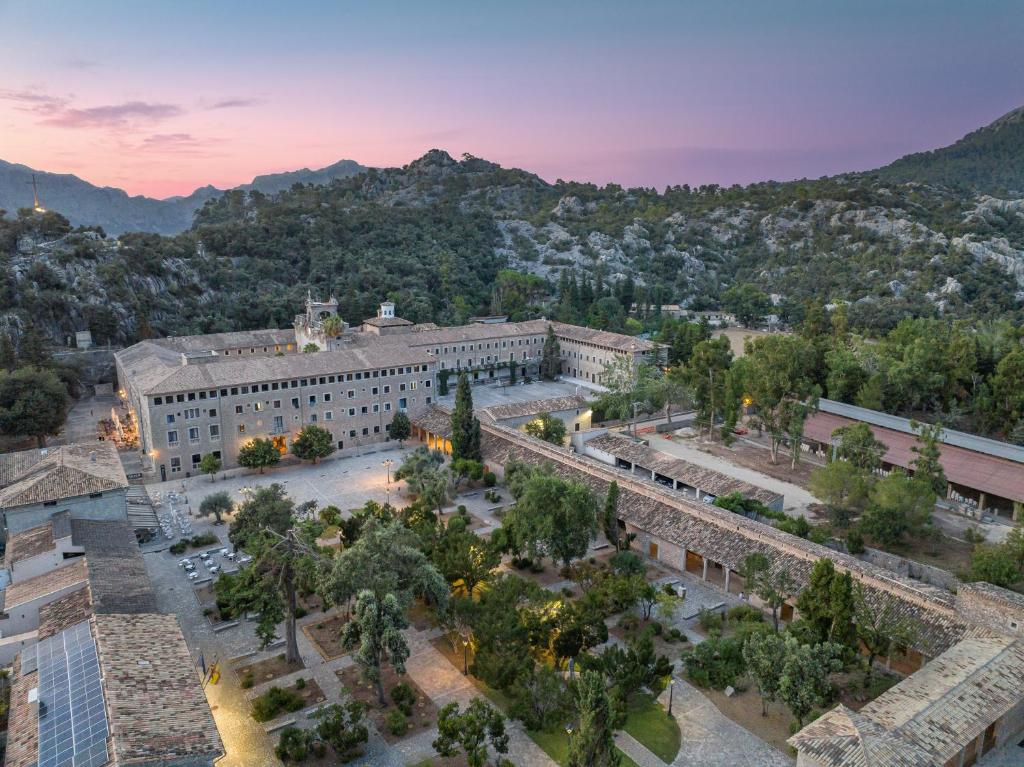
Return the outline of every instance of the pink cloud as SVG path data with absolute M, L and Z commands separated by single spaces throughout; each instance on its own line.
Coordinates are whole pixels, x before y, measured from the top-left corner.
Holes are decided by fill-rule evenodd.
M 179 116 L 185 113 L 179 105 L 152 103 L 137 101 L 129 101 L 124 103 L 85 108 L 66 108 L 58 110 L 41 122 L 47 125 L 64 128 L 122 128 L 137 121 L 155 122 Z

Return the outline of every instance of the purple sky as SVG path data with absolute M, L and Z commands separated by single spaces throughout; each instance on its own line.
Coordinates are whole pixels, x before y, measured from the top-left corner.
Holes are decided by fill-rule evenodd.
M 841 0 L 677 0 L 673 2 L 351 2 L 268 4 L 252 2 L 0 2 L 0 158 L 158 197 L 186 193 L 203 184 L 233 186 L 261 173 L 327 165 L 344 157 L 375 166 L 402 165 L 434 147 L 472 154 L 554 178 L 653 186 L 811 177 L 878 166 L 909 152 L 942 146 L 1024 103 L 1024 2 L 1010 1 Z

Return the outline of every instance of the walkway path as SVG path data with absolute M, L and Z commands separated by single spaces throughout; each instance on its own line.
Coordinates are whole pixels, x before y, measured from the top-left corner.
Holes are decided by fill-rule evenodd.
M 680 728 L 682 744 L 672 767 L 734 767 L 739 764 L 748 767 L 793 767 L 793 760 L 721 713 L 713 703 L 687 682 L 677 677 L 674 686 L 673 714 Z M 658 700 L 666 709 L 669 702 L 669 690 L 667 687 Z
M 623 730 L 615 734 L 615 740 L 616 746 L 640 767 L 665 767 L 665 763 L 645 746 L 628 733 Z
M 668 439 L 663 435 L 651 433 L 643 436 L 650 438 L 650 447 L 691 462 L 784 495 L 785 511 L 809 517 L 808 507 L 813 504 L 820 504 L 819 500 L 804 488 L 794 484 L 773 478 L 760 472 L 738 465 L 688 444 Z

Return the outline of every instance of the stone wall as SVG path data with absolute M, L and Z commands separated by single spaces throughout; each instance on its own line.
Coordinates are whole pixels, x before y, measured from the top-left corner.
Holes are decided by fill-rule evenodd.
M 948 590 L 952 593 L 956 592 L 960 584 L 959 579 L 952 573 L 946 570 L 916 562 L 907 559 L 893 554 L 872 548 L 866 548 L 859 558 L 900 575 Z
M 83 387 L 90 387 L 100 383 L 113 382 L 116 378 L 114 355 L 118 348 L 99 348 L 87 350 L 68 350 L 56 352 L 53 356 L 55 360 L 73 365 L 78 368 Z

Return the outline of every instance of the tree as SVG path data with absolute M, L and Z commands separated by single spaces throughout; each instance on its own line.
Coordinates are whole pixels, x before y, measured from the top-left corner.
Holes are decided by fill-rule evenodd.
M 321 326 L 324 335 L 329 338 L 337 338 L 343 331 L 343 323 L 340 317 L 336 315 L 331 315 L 323 319 Z
M 229 541 L 238 549 L 246 549 L 250 541 L 269 529 L 279 535 L 284 535 L 293 525 L 294 502 L 285 494 L 284 488 L 281 484 L 275 483 L 269 486 L 257 488 L 240 506 L 229 530 Z
M 338 758 L 343 762 L 347 762 L 361 753 L 361 745 L 368 741 L 369 733 L 364 721 L 365 707 L 361 702 L 353 700 L 343 704 L 333 704 L 320 708 L 311 715 L 317 721 L 316 734 L 321 740 L 331 746 Z
M 680 365 L 670 369 L 652 380 L 648 388 L 648 394 L 653 405 L 658 408 L 664 408 L 667 422 L 671 424 L 672 410 L 673 406 L 678 405 L 686 406 L 692 400 L 688 381 L 689 373 Z
M 548 381 L 556 379 L 561 371 L 560 345 L 553 331 L 553 327 L 550 323 L 547 328 L 546 338 L 543 345 L 542 354 L 540 365 L 540 374 L 543 379 Z
M 852 586 L 849 573 L 837 573 L 831 559 L 822 556 L 814 565 L 807 585 L 797 597 L 797 608 L 801 616 L 801 620 L 816 643 L 830 640 L 834 631 L 841 633 L 844 629 L 837 624 L 845 618 L 848 622 L 852 608 Z M 833 586 L 838 579 L 844 582 L 838 587 Z
M 499 754 L 504 754 L 508 752 L 509 738 L 505 730 L 504 717 L 491 706 L 479 698 L 474 698 L 461 713 L 458 702 L 451 702 L 445 705 L 438 714 L 438 736 L 432 744 L 436 752 L 441 756 L 447 758 L 455 757 L 461 749 L 466 754 L 466 761 L 469 767 L 483 767 L 487 760 L 489 747 Z
M 7 332 L 0 332 L 0 368 L 9 371 L 15 368 L 17 361 L 17 354 L 13 343 L 10 336 Z
M 910 448 L 917 456 L 911 463 L 914 477 L 926 483 L 937 497 L 944 497 L 947 487 L 947 482 L 941 462 L 941 444 L 943 432 L 941 424 L 932 425 L 919 423 L 912 420 L 910 424 L 912 429 L 917 433 L 917 443 Z
M 390 438 L 395 439 L 399 441 L 400 447 L 411 435 L 411 423 L 407 414 L 403 411 L 399 410 L 392 419 L 389 430 Z
M 542 412 L 534 420 L 527 422 L 524 426 L 524 430 L 528 435 L 559 446 L 564 444 L 566 432 L 565 422 L 547 412 Z
M 815 708 L 823 705 L 828 701 L 830 693 L 829 675 L 843 668 L 840 659 L 843 650 L 839 646 L 828 643 L 813 645 L 801 644 L 794 636 L 785 636 L 785 659 L 781 667 L 778 685 L 778 696 L 787 706 L 796 718 L 798 727 L 802 728 L 806 716 Z
M 596 505 L 588 488 L 581 483 L 560 478 L 551 473 L 549 467 L 534 472 L 521 483 L 518 477 L 509 485 L 517 502 L 503 519 L 502 526 L 518 551 L 527 550 L 532 558 L 539 559 L 544 551 L 567 567 L 572 559 L 584 556 L 597 531 Z
M 971 580 L 984 581 L 1006 588 L 1010 587 L 1021 579 L 1021 572 L 1009 548 L 1004 545 L 977 544 L 972 552 L 969 575 Z
M 838 440 L 838 457 L 848 461 L 866 472 L 871 473 L 881 468 L 883 459 L 888 449 L 886 445 L 875 437 L 873 432 L 868 424 L 861 422 L 857 422 L 844 427 L 837 428 L 832 433 L 833 440 Z
M 238 464 L 246 468 L 258 469 L 260 474 L 264 473 L 265 468 L 277 465 L 280 460 L 280 453 L 271 440 L 263 438 L 255 438 L 241 447 L 238 456 Z
M 910 623 L 898 615 L 892 608 L 892 602 L 886 599 L 880 602 L 872 602 L 861 585 L 857 584 L 854 591 L 854 613 L 856 636 L 867 652 L 864 686 L 869 686 L 873 671 L 874 663 L 877 658 L 890 656 L 893 652 L 904 651 L 913 644 L 915 634 Z
M 211 476 L 211 482 L 215 480 L 215 475 L 221 468 L 222 464 L 220 459 L 212 453 L 207 453 L 202 456 L 199 467 L 201 472 Z
M 365 678 L 376 685 L 379 703 L 382 707 L 387 704 L 382 681 L 382 666 L 388 662 L 397 674 L 404 674 L 406 661 L 410 651 L 402 632 L 408 625 L 403 609 L 395 595 L 390 593 L 380 598 L 367 588 L 359 593 L 356 600 L 352 619 L 345 624 L 342 636 L 343 645 L 349 649 L 358 648 L 354 658 L 362 670 Z
M 300 541 L 295 530 L 290 528 L 283 536 L 268 527 L 263 527 L 246 539 L 246 549 L 253 557 L 253 562 L 232 575 L 221 575 L 215 586 L 219 604 L 223 601 L 235 615 L 253 612 L 258 615 L 256 632 L 264 648 L 274 640 L 277 626 L 283 622 L 285 630 L 285 658 L 288 663 L 300 663 L 296 634 L 297 591 L 301 588 L 312 589 L 315 581 L 315 563 L 308 543 Z M 243 505 L 237 517 L 249 516 L 252 512 Z M 247 526 L 255 520 L 247 520 Z
M 739 285 L 734 285 L 722 293 L 722 303 L 745 327 L 750 327 L 762 318 L 771 309 L 771 302 L 768 296 L 753 284 L 746 283 Z
M 291 452 L 299 458 L 305 460 L 311 460 L 315 465 L 318 460 L 326 457 L 335 451 L 331 432 L 314 424 L 308 424 L 301 429 L 291 445 Z
M 482 457 L 480 446 L 480 427 L 479 420 L 474 416 L 473 403 L 467 372 L 462 371 L 459 375 L 455 398 L 455 405 L 451 416 L 452 428 L 452 459 L 464 458 L 481 461 Z
M 769 703 L 777 699 L 779 690 L 780 672 L 784 665 L 786 654 L 786 644 L 784 638 L 778 633 L 752 633 L 743 645 L 743 656 L 748 672 L 757 684 L 762 703 L 762 716 L 767 716 L 767 708 Z
M 449 391 L 449 379 L 452 371 L 445 369 L 437 371 L 438 385 L 438 396 L 444 397 L 448 395 Z
M 311 747 L 315 739 L 314 733 L 292 726 L 288 726 L 281 730 L 278 744 L 274 747 L 274 752 L 278 759 L 287 764 L 292 763 L 303 762 L 308 758 Z
M 10 372 L 0 369 L 0 434 L 17 437 L 33 437 L 40 448 L 46 447 L 46 436 L 56 436 L 63 427 L 70 404 L 67 389 L 55 372 L 35 367 L 23 367 Z
M 614 745 L 613 716 L 612 709 L 601 675 L 596 672 L 586 672 L 581 675 L 576 691 L 576 707 L 578 718 L 577 727 L 570 733 L 569 742 L 568 767 L 620 767 L 621 758 Z
M 535 731 L 552 730 L 565 721 L 573 707 L 572 695 L 566 684 L 561 672 L 546 664 L 536 664 L 526 673 L 518 676 L 508 692 L 512 700 L 509 710 L 510 716 L 523 722 L 527 729 Z
M 488 578 L 501 562 L 501 554 L 491 543 L 467 529 L 464 518 L 455 516 L 448 524 L 434 546 L 431 557 L 433 562 L 451 585 L 460 584 L 466 595 L 472 597 L 477 587 Z
M 603 524 L 604 531 L 607 541 L 618 551 L 620 548 L 620 533 L 618 515 L 618 511 L 619 487 L 616 480 L 612 480 L 609 486 L 604 505 Z
M 221 491 L 210 495 L 204 498 L 200 504 L 199 509 L 200 516 L 207 517 L 212 515 L 215 519 L 215 524 L 221 524 L 223 515 L 231 513 L 234 504 L 229 493 L 225 491 Z
M 840 528 L 848 527 L 853 517 L 861 513 L 868 506 L 871 484 L 863 469 L 851 462 L 840 460 L 833 461 L 813 471 L 810 478 L 810 488 L 813 494 L 824 502 L 831 518 Z
M 800 452 L 800 439 L 806 417 L 816 409 L 820 389 L 814 382 L 811 373 L 813 350 L 808 342 L 798 336 L 770 335 L 747 341 L 746 354 L 741 360 L 744 386 L 756 409 L 751 422 L 769 433 L 771 441 L 771 461 L 776 464 L 779 449 L 784 441 L 789 441 L 794 465 Z
M 419 537 L 397 521 L 382 522 L 370 517 L 365 523 L 358 540 L 335 557 L 331 566 L 321 577 L 321 590 L 333 604 L 343 604 L 365 590 L 370 590 L 381 604 L 388 594 L 395 595 L 403 607 L 407 607 L 415 597 L 421 597 L 441 610 L 446 607 L 450 595 L 446 580 L 421 550 Z
M 478 481 L 483 478 L 484 470 L 484 465 L 479 461 L 461 458 L 452 461 L 449 467 L 450 473 L 456 486 L 465 481 Z
M 864 532 L 875 540 L 886 545 L 899 544 L 906 536 L 917 537 L 930 534 L 932 527 L 932 515 L 936 498 L 931 486 L 925 481 L 916 477 L 910 477 L 901 471 L 895 470 L 875 483 L 870 494 L 871 503 L 863 517 L 861 525 Z
M 733 354 L 727 337 L 723 336 L 717 339 L 702 341 L 694 347 L 684 374 L 684 379 L 693 398 L 696 409 L 696 419 L 701 428 L 707 426 L 709 436 L 713 431 L 715 422 L 727 409 L 730 394 L 729 377 Z
M 608 631 L 603 616 L 587 609 L 574 602 L 567 602 L 562 604 L 555 619 L 555 631 L 551 644 L 551 649 L 560 666 L 563 660 L 568 661 L 570 679 L 573 678 L 576 658 L 584 651 L 608 641 Z

